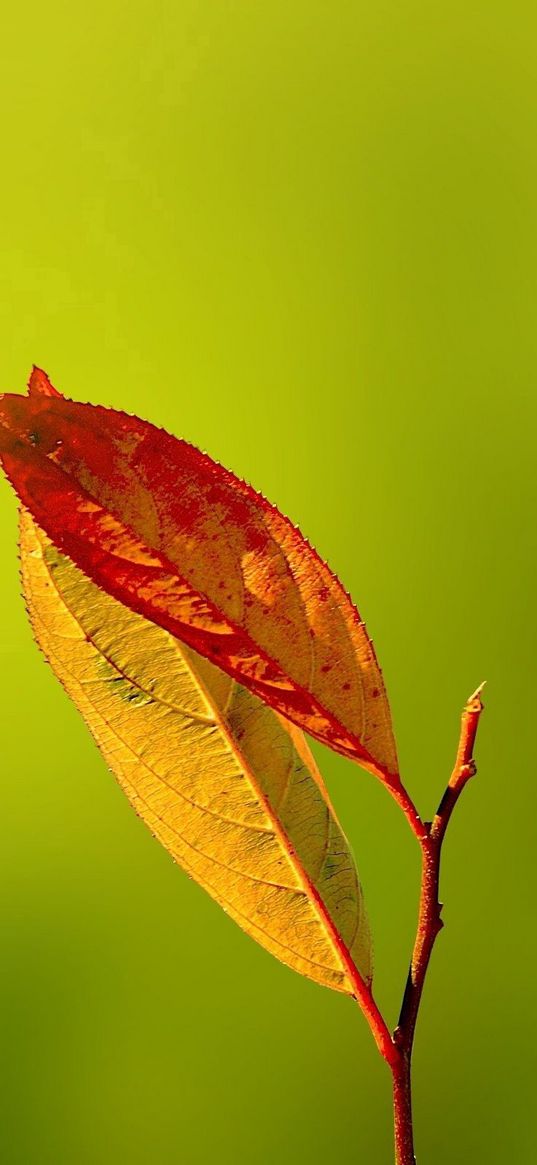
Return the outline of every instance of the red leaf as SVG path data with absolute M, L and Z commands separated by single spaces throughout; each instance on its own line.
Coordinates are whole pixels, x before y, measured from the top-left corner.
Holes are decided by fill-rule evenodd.
M 55 544 L 106 592 L 161 626 L 232 675 L 277 710 L 334 749 L 348 755 L 392 785 L 398 784 L 396 753 L 384 685 L 372 645 L 355 607 L 335 576 L 290 521 L 249 486 L 194 447 L 137 418 L 103 407 L 69 401 L 58 395 L 43 371 L 33 368 L 28 398 L 7 394 L 0 398 L 0 456 L 5 470 L 21 500 Z

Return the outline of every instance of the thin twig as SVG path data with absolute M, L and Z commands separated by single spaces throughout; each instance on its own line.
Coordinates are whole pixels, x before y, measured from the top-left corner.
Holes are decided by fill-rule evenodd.
M 404 813 L 420 845 L 422 862 L 420 898 L 417 932 L 398 1024 L 392 1036 L 368 986 L 357 970 L 354 977 L 355 995 L 368 1023 L 380 1052 L 392 1071 L 396 1165 L 415 1165 L 411 1095 L 411 1061 L 416 1023 L 425 979 L 435 940 L 442 927 L 439 885 L 441 850 L 447 827 L 454 808 L 467 782 L 477 772 L 473 752 L 479 720 L 483 710 L 481 685 L 467 702 L 462 714 L 459 742 L 454 768 L 434 818 L 430 823 L 423 822 L 404 786 L 400 782 L 388 784 L 388 789 Z
M 424 983 L 431 955 L 437 935 L 442 928 L 439 882 L 441 850 L 447 827 L 454 808 L 467 782 L 476 772 L 473 750 L 479 721 L 483 708 L 481 697 L 482 684 L 468 701 L 463 711 L 458 749 L 454 768 L 434 819 L 426 829 L 426 835 L 420 839 L 422 859 L 421 889 L 417 932 L 398 1025 L 392 1038 L 400 1054 L 400 1060 L 393 1066 L 396 1155 L 396 1165 L 414 1165 L 415 1161 L 413 1146 L 410 1077 L 411 1060 L 415 1029 Z
M 455 805 L 468 780 L 476 774 L 476 766 L 473 753 L 479 721 L 483 708 L 481 696 L 484 686 L 483 682 L 468 700 L 462 715 L 459 743 L 455 765 L 447 787 L 430 828 L 430 836 L 441 843 Z

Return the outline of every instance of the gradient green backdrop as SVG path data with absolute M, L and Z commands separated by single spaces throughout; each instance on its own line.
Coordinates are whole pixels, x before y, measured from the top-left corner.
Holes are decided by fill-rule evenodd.
M 0 84 L 2 119 L 0 388 L 22 391 L 32 360 L 44 366 L 65 394 L 132 410 L 201 445 L 267 494 L 301 526 L 355 596 L 375 640 L 391 698 L 404 774 L 424 814 L 431 814 L 450 769 L 463 700 L 482 678 L 489 680 L 478 750 L 479 773 L 457 810 L 446 846 L 443 885 L 446 927 L 434 955 L 418 1035 L 414 1073 L 419 1165 L 529 1164 L 534 1158 L 535 1026 L 535 641 L 534 632 L 537 217 L 537 30 L 533 4 L 290 0 L 47 4 L 11 5 L 4 18 Z M 280 1165 L 344 1161 L 383 1165 L 391 1160 L 389 1077 L 356 1006 L 286 970 L 252 942 L 170 861 L 127 806 L 80 720 L 33 647 L 18 590 L 15 499 L 1 485 L 1 663 L 1 1133 L 5 1165 Z M 417 849 L 394 805 L 375 779 L 318 747 L 317 753 L 356 852 L 375 931 L 378 997 L 394 1021 L 414 929 Z

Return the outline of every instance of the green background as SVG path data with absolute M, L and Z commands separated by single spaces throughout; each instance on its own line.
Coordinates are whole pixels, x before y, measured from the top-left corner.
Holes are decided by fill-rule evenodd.
M 3 19 L 0 79 L 2 120 L 0 388 L 22 392 L 32 360 L 42 365 L 65 394 L 132 410 L 197 443 L 255 484 L 297 522 L 350 588 L 375 639 L 391 699 L 405 778 L 424 815 L 431 814 L 451 768 L 462 702 L 480 680 L 489 681 L 478 747 L 479 775 L 464 795 L 447 837 L 442 889 L 446 926 L 435 951 L 419 1026 L 414 1068 L 418 1164 L 530 1162 L 535 1154 L 535 798 L 534 785 L 535 655 L 534 620 L 537 237 L 537 24 L 532 3 L 254 2 L 217 0 L 76 5 L 53 2 L 10 6 Z M 256 946 L 171 863 L 127 805 L 73 709 L 34 648 L 18 592 L 15 502 L 7 485 L 1 487 L 1 1010 L 0 1123 L 5 1165 L 194 1165 L 344 1161 L 383 1165 L 391 1160 L 389 1077 L 355 1004 L 301 979 Z M 317 753 L 357 856 L 376 937 L 377 996 L 394 1022 L 414 933 L 418 850 L 388 795 L 373 778 L 319 747 Z

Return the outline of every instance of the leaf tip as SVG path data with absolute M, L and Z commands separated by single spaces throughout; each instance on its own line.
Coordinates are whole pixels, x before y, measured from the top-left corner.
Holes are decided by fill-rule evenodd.
M 34 364 L 31 371 L 27 386 L 29 396 L 52 396 L 59 397 L 61 395 L 52 384 L 46 372 L 38 366 Z

